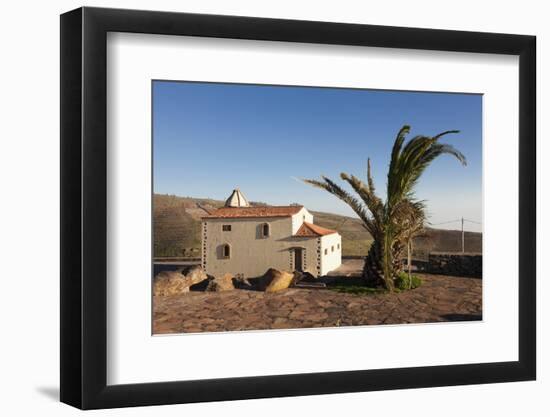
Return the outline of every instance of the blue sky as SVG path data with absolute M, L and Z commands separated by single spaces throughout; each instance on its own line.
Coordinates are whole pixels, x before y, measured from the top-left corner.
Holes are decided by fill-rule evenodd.
M 440 157 L 427 169 L 416 190 L 417 198 L 426 200 L 430 221 L 435 224 L 464 217 L 481 223 L 482 214 L 482 95 L 347 89 L 153 81 L 154 193 L 224 199 L 238 186 L 248 199 L 276 205 L 303 204 L 309 209 L 353 216 L 353 212 L 343 203 L 328 193 L 300 182 L 295 178 L 317 178 L 322 174 L 339 181 L 339 174 L 343 171 L 365 178 L 367 157 L 371 158 L 373 174 L 380 196 L 384 197 L 389 156 L 397 131 L 405 124 L 411 125 L 411 135 L 433 135 L 445 130 L 458 129 L 461 133 L 447 136 L 443 141 L 451 143 L 464 153 L 469 164 L 465 167 L 449 156 Z M 466 230 L 481 231 L 481 225 L 469 223 Z M 460 223 L 439 226 L 459 229 Z

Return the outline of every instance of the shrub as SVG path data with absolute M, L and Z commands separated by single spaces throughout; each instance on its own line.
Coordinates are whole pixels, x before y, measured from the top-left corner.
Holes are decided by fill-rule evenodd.
M 405 290 L 418 288 L 422 283 L 421 279 L 417 276 L 413 275 L 411 277 L 412 285 L 410 285 L 409 281 L 409 277 L 407 273 L 405 272 L 400 272 L 398 276 L 395 280 L 395 288 L 399 289 L 400 290 Z

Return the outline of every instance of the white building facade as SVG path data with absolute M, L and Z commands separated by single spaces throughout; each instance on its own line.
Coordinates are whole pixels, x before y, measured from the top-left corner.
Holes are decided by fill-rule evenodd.
M 286 271 L 306 271 L 316 276 L 324 275 L 340 266 L 341 262 L 341 237 L 336 231 L 324 228 L 313 224 L 313 217 L 305 207 L 297 205 L 285 206 L 251 206 L 239 190 L 234 190 L 224 207 L 214 210 L 202 218 L 202 265 L 207 274 L 218 277 L 226 273 L 239 274 L 247 278 L 259 277 L 265 273 L 268 267 Z

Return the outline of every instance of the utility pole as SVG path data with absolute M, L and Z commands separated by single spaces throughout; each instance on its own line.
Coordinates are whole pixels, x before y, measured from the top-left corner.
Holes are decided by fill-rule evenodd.
M 462 250 L 463 255 L 465 252 L 465 247 L 464 242 L 465 244 L 464 231 L 464 219 L 465 218 L 461 217 L 461 232 Z

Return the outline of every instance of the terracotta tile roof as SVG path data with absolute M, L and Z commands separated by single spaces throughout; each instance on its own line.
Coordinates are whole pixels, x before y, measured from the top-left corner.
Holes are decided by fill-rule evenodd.
M 299 229 L 294 236 L 299 237 L 317 237 L 337 233 L 335 230 L 327 229 L 311 223 L 303 222 L 302 226 Z
M 247 218 L 270 217 L 289 217 L 299 212 L 304 206 L 253 206 L 251 207 L 222 207 L 212 211 L 207 215 L 202 217 L 203 219 L 216 218 Z

